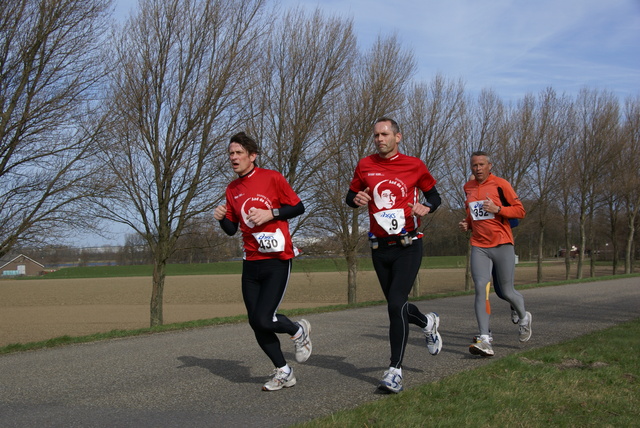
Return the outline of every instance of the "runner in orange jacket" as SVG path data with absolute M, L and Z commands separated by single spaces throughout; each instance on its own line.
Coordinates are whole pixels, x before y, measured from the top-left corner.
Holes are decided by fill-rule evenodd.
M 517 195 L 508 181 L 496 176 L 491 173 L 492 164 L 487 153 L 479 151 L 471 155 L 471 166 L 473 178 L 464 185 L 466 200 L 467 217 L 459 223 L 460 229 L 465 232 L 471 229 L 471 272 L 475 287 L 475 311 L 480 334 L 475 338 L 469 349 L 471 354 L 485 356 L 494 356 L 489 325 L 490 318 L 489 289 L 493 271 L 495 278 L 494 287 L 501 298 L 509 302 L 517 314 L 519 327 L 519 340 L 525 342 L 531 338 L 531 314 L 525 310 L 524 298 L 514 287 L 515 260 L 514 241 L 509 220 L 523 218 L 525 214 L 525 210 Z

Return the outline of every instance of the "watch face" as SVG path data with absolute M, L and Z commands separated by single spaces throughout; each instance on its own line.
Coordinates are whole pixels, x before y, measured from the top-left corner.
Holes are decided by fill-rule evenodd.
M 275 208 L 272 211 L 272 212 L 274 216 L 274 217 L 278 217 L 279 215 L 279 209 Z

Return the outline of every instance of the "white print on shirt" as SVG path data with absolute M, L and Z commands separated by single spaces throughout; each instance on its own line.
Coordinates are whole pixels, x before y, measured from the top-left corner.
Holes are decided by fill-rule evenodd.
M 484 201 L 473 201 L 469 203 L 470 213 L 474 221 L 492 219 L 495 218 L 494 213 L 491 213 L 485 210 L 483 206 Z
M 265 209 L 271 209 L 272 206 L 269 200 L 265 196 L 261 195 L 254 196 L 256 197 L 251 197 L 244 201 L 241 208 L 241 212 L 242 218 L 244 222 L 249 228 L 254 228 L 256 224 L 248 219 L 248 212 L 251 208 L 249 210 L 245 210 L 245 206 L 250 202 L 257 202 L 260 204 L 264 204 L 267 208 Z
M 373 214 L 376 221 L 388 234 L 399 234 L 405 226 L 406 223 L 403 209 L 394 209 L 377 212 Z
M 284 251 L 285 247 L 285 239 L 281 229 L 277 228 L 276 232 L 268 232 L 252 233 L 252 234 L 258 243 L 258 251 L 262 253 L 269 253 L 280 252 Z

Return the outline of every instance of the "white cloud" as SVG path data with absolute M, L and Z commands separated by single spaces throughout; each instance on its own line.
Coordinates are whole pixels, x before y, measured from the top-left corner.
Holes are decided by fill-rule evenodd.
M 419 2 L 404 0 L 393 2 L 376 0 L 338 1 L 282 0 L 283 8 L 300 5 L 309 10 L 318 7 L 327 13 L 353 18 L 360 45 L 368 48 L 379 34 L 386 36 L 396 34 L 406 47 L 413 50 L 419 65 L 418 79 L 428 81 L 438 72 L 450 78 L 463 78 L 469 91 L 475 91 L 491 86 L 498 94 L 507 99 L 519 98 L 527 91 L 536 92 L 550 86 L 558 91 L 574 94 L 585 85 L 614 91 L 619 96 L 639 94 L 640 88 L 640 3 L 636 0 L 495 0 L 423 0 Z

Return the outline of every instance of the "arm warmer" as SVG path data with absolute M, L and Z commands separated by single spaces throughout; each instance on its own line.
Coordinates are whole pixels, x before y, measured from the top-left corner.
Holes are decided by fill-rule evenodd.
M 287 220 L 299 216 L 305 212 L 305 208 L 301 200 L 299 203 L 293 206 L 287 205 L 282 205 L 279 209 L 279 216 L 276 218 L 279 220 Z
M 432 213 L 440 206 L 441 202 L 441 198 L 435 186 L 430 189 L 430 190 L 423 192 L 424 198 L 425 196 L 426 201 L 425 205 L 430 207 L 430 213 Z
M 279 220 L 287 220 L 302 214 L 305 212 L 305 208 L 301 200 L 296 206 L 284 205 L 278 209 L 280 213 L 278 217 Z M 226 217 L 219 221 L 219 222 L 222 229 L 226 234 L 230 236 L 234 235 L 237 231 L 238 227 L 238 223 L 234 223 Z
M 238 227 L 238 223 L 235 223 L 228 219 L 228 218 L 224 217 L 223 219 L 219 221 L 220 225 L 222 229 L 226 234 L 230 236 L 234 235 L 237 231 Z
M 358 205 L 354 203 L 355 196 L 358 194 L 350 189 L 349 190 L 345 199 L 345 203 L 349 206 L 353 208 L 358 208 Z

